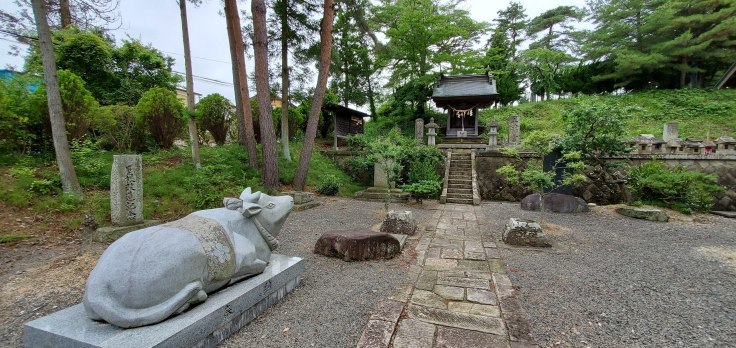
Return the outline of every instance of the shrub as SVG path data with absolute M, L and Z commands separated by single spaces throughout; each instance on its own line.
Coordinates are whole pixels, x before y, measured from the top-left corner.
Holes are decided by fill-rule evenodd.
M 152 88 L 144 93 L 135 109 L 137 121 L 144 125 L 159 146 L 164 149 L 171 148 L 176 137 L 180 135 L 184 129 L 185 121 L 182 115 L 183 104 L 176 97 L 175 92 L 162 88 Z
M 410 184 L 402 185 L 402 190 L 409 192 L 411 196 L 415 198 L 417 202 L 421 203 L 422 199 L 431 198 L 435 198 L 439 195 L 442 188 L 442 183 L 437 180 L 422 180 Z
M 109 188 L 110 174 L 110 164 L 97 153 L 101 151 L 88 139 L 81 141 L 73 141 L 71 144 L 71 156 L 75 167 L 76 173 L 82 186 L 87 187 L 91 186 L 101 188 Z
M 326 175 L 318 185 L 317 190 L 320 194 L 327 195 L 336 195 L 339 191 L 340 186 L 340 182 L 336 176 L 332 175 Z
M 69 141 L 78 140 L 82 139 L 90 129 L 91 125 L 95 123 L 95 119 L 99 114 L 99 105 L 92 95 L 90 91 L 86 89 L 84 81 L 78 75 L 66 70 L 58 70 L 58 81 L 62 104 L 62 109 Z M 48 119 L 48 112 L 47 99 L 45 85 L 42 85 L 35 93 L 39 99 L 39 111 Z
M 599 99 L 594 99 L 589 102 L 581 103 L 562 112 L 565 135 L 562 140 L 562 146 L 566 152 L 579 151 L 588 164 L 603 164 L 597 157 L 623 154 L 627 146 L 622 142 L 625 132 L 625 122 L 632 111 L 630 107 L 619 107 L 615 105 L 602 104 Z
M 29 187 L 29 191 L 40 194 L 45 195 L 49 195 L 55 193 L 56 189 L 52 180 L 43 179 L 39 180 L 34 180 Z
M 723 188 L 716 184 L 716 179 L 715 175 L 694 171 L 690 171 L 680 166 L 673 168 L 666 168 L 663 162 L 652 161 L 633 169 L 629 174 L 629 185 L 633 193 L 641 199 L 646 202 L 671 208 L 685 213 L 702 212 L 708 211 L 714 204 L 713 193 L 722 192 Z
M 234 113 L 234 106 L 226 98 L 219 94 L 215 93 L 202 98 L 197 104 L 196 110 L 202 127 L 210 132 L 215 142 L 219 145 L 223 145 L 227 137 L 229 125 Z
M 141 149 L 141 145 L 145 143 L 144 136 L 144 131 L 136 121 L 135 108 L 132 106 L 122 105 L 113 105 L 102 107 L 101 112 L 104 116 L 100 118 L 99 122 L 97 123 L 96 128 L 100 133 L 101 141 L 121 152 L 128 152 L 136 148 Z

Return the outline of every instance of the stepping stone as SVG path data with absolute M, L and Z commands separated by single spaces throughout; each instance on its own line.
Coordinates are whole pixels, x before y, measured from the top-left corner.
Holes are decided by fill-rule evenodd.
M 435 348 L 468 347 L 509 347 L 509 340 L 504 336 L 497 335 L 462 329 L 440 326 L 437 329 L 436 341 Z
M 519 246 L 550 247 L 551 244 L 543 233 L 540 225 L 534 221 L 514 218 L 510 218 L 506 225 L 501 239 L 507 244 Z
M 376 232 L 366 229 L 356 229 L 354 230 L 328 232 L 320 236 L 314 247 L 314 253 L 326 256 L 341 258 L 345 261 L 358 261 L 378 259 L 388 259 L 393 257 L 401 251 L 400 241 L 389 234 Z
M 409 305 L 408 313 L 410 318 L 417 319 L 434 324 L 464 329 L 484 332 L 499 335 L 506 335 L 505 325 L 502 320 L 499 318 L 463 313 L 454 312 L 447 310 L 426 307 L 414 305 Z
M 627 207 L 620 207 L 616 209 L 616 212 L 622 215 L 634 218 L 660 222 L 667 222 L 669 218 L 667 214 L 663 211 L 658 209 L 647 208 Z
M 589 212 L 589 208 L 587 204 L 583 199 L 574 196 L 556 193 L 547 193 L 544 198 L 544 207 L 546 212 L 569 213 Z M 525 210 L 536 211 L 540 211 L 540 196 L 538 193 L 534 193 L 525 197 L 521 202 L 521 209 Z
M 736 218 L 736 212 L 732 211 L 711 211 L 712 214 L 721 216 L 729 218 Z
M 411 319 L 407 319 L 400 322 L 393 344 L 393 348 L 406 348 L 431 347 L 433 342 L 436 326 L 419 320 Z

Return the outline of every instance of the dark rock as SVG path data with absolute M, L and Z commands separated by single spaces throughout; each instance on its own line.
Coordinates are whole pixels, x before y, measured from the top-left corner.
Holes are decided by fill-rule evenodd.
M 569 195 L 554 193 L 549 193 L 545 195 L 544 202 L 544 207 L 546 212 L 569 213 L 588 212 L 589 210 L 586 202 L 581 198 Z M 536 211 L 540 211 L 540 196 L 538 192 L 525 197 L 521 202 L 521 209 L 525 210 Z
M 551 245 L 545 234 L 543 234 L 541 226 L 537 223 L 535 221 L 512 218 L 511 217 L 506 225 L 501 239 L 507 244 L 521 246 L 546 247 L 550 247 Z
M 314 247 L 314 253 L 320 254 L 325 256 L 341 258 L 346 261 L 351 261 L 355 260 L 359 261 L 377 259 L 388 259 L 393 257 L 400 252 L 401 248 L 398 240 L 389 234 L 385 233 L 376 232 L 366 229 L 354 229 L 356 230 L 338 231 L 333 231 L 325 233 L 319 238 Z
M 662 222 L 667 222 L 669 218 L 667 214 L 663 211 L 658 209 L 643 208 L 629 207 L 621 207 L 616 209 L 616 212 L 622 215 L 634 218 Z

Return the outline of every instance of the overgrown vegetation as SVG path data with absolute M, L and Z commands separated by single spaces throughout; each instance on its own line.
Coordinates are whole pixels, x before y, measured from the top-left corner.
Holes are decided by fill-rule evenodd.
M 522 136 L 536 130 L 543 130 L 562 135 L 564 128 L 563 114 L 567 111 L 592 106 L 627 116 L 624 123 L 624 136 L 631 137 L 640 134 L 662 135 L 664 123 L 672 121 L 679 123 L 679 132 L 681 137 L 698 137 L 704 139 L 709 133 L 713 139 L 723 134 L 736 135 L 736 120 L 733 116 L 736 112 L 736 90 L 725 89 L 716 90 L 681 89 L 683 90 L 658 90 L 617 95 L 582 96 L 542 102 L 528 103 L 496 109 L 487 109 L 481 112 L 479 124 L 485 124 L 496 118 L 501 125 L 500 134 L 506 134 L 507 130 L 505 120 L 512 115 L 520 115 Z
M 261 184 L 260 172 L 247 166 L 247 157 L 245 149 L 237 144 L 202 148 L 203 167 L 198 171 L 192 164 L 188 149 L 172 148 L 143 154 L 144 168 L 144 213 L 146 219 L 156 219 L 171 220 L 187 214 L 194 210 L 220 207 L 223 196 L 237 197 L 245 186 L 250 186 L 257 190 L 265 191 Z M 81 142 L 73 144 L 72 151 L 80 182 L 85 192 L 83 199 L 61 193 L 59 174 L 52 159 L 38 156 L 18 155 L 5 159 L 0 170 L 0 202 L 11 209 L 29 209 L 37 214 L 49 215 L 64 214 L 58 218 L 67 223 L 69 231 L 79 227 L 85 214 L 91 214 L 101 225 L 110 224 L 109 188 L 110 172 L 114 152 L 106 151 L 89 142 Z M 307 184 L 315 189 L 321 184 L 323 176 L 330 176 L 339 187 L 338 193 L 347 197 L 365 187 L 351 182 L 350 177 L 339 169 L 335 163 L 316 152 L 312 157 Z M 282 183 L 289 183 L 294 174 L 296 163 L 282 161 L 280 169 Z M 301 144 L 293 144 L 292 151 L 298 151 Z
M 714 204 L 713 194 L 725 190 L 717 184 L 715 175 L 694 171 L 689 171 L 682 167 L 666 168 L 663 162 L 653 161 L 632 169 L 629 174 L 629 185 L 633 194 L 646 203 L 671 208 L 684 213 L 707 212 Z

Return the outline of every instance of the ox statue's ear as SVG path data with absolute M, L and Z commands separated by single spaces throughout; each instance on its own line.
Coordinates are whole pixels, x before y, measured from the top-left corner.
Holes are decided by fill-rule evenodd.
M 247 196 L 251 195 L 252 193 L 251 187 L 248 187 L 241 193 L 240 198 L 241 200 L 245 200 Z
M 235 198 L 229 198 L 227 197 L 223 199 L 223 203 L 226 208 L 230 210 L 237 210 L 237 209 L 242 207 L 243 202 L 241 199 Z
M 255 203 L 244 202 L 243 201 L 242 206 L 239 210 L 242 214 L 243 216 L 248 218 L 258 214 L 260 213 L 262 209 L 261 206 Z

